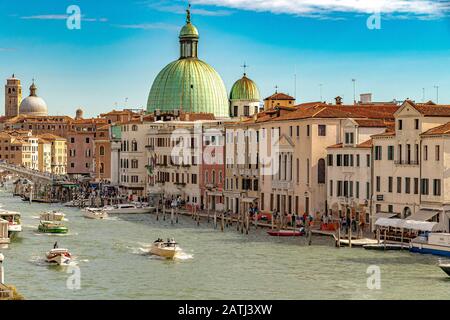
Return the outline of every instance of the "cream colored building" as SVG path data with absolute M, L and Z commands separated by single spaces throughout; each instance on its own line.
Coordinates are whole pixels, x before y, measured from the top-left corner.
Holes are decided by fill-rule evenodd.
M 51 173 L 52 171 L 51 163 L 52 157 L 52 146 L 51 142 L 48 141 L 43 139 L 39 139 L 38 144 L 38 161 L 39 171 L 44 172 Z
M 432 103 L 422 104 L 416 104 L 411 101 L 405 101 L 395 114 L 395 130 L 373 136 L 374 168 L 372 180 L 374 185 L 373 200 L 373 212 L 375 216 L 388 213 L 392 216 L 416 220 L 431 221 L 438 221 L 439 211 L 422 210 L 425 199 L 434 200 L 430 194 L 433 189 L 433 182 L 429 179 L 438 179 L 443 169 L 442 159 L 444 158 L 443 147 L 433 143 L 433 139 L 427 137 L 427 143 L 421 138 L 421 134 L 431 129 L 447 123 L 450 119 L 450 106 L 437 106 Z
M 327 199 L 329 215 L 334 218 L 339 217 L 341 218 L 350 214 L 359 220 L 370 221 L 370 213 L 372 194 L 372 144 L 371 135 L 376 134 L 383 133 L 389 125 L 394 124 L 383 120 L 361 119 L 352 119 L 350 118 L 343 121 L 342 133 L 343 139 L 341 143 L 327 147 Z
M 36 136 L 40 139 L 50 142 L 51 146 L 51 173 L 58 175 L 65 175 L 67 172 L 67 139 L 48 133 L 47 134 L 43 134 Z M 42 158 L 44 160 L 44 154 Z

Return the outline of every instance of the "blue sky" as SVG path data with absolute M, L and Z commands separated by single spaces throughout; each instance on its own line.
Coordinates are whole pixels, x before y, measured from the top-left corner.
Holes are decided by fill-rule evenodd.
M 330 102 L 340 94 L 348 104 L 353 101 L 352 78 L 356 79 L 356 93 L 372 92 L 376 101 L 401 100 L 407 98 L 422 101 L 424 87 L 426 100 L 437 100 L 434 86 L 439 85 L 439 102 L 450 104 L 450 12 L 448 2 L 437 0 L 287 0 L 193 0 L 192 19 L 200 32 L 200 58 L 209 63 L 221 74 L 228 90 L 241 75 L 244 61 L 249 65 L 248 74 L 258 85 L 263 96 L 273 94 L 276 85 L 283 91 L 292 95 L 297 92 L 298 102 L 319 100 L 322 86 L 322 99 Z M 46 100 L 51 114 L 74 114 L 75 108 L 82 107 L 87 115 L 93 116 L 116 107 L 145 107 L 151 85 L 158 72 L 168 63 L 178 58 L 178 32 L 185 22 L 184 10 L 187 2 L 174 0 L 130 1 L 23 0 L 15 1 L 0 0 L 0 76 L 3 82 L 13 73 L 22 80 L 25 94 L 34 77 L 39 89 L 38 94 Z M 66 26 L 66 10 L 69 5 L 79 5 L 83 17 L 80 30 L 69 30 Z M 381 29 L 369 30 L 366 20 L 375 12 L 381 12 Z M 2 89 L 0 99 L 4 101 Z

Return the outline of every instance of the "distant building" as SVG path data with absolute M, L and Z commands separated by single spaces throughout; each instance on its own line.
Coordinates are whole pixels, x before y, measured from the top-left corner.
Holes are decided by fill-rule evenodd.
M 264 99 L 264 111 L 267 111 L 273 109 L 277 107 L 293 107 L 295 104 L 295 98 L 286 94 L 282 93 L 278 93 L 278 91 L 277 90 L 274 94 Z

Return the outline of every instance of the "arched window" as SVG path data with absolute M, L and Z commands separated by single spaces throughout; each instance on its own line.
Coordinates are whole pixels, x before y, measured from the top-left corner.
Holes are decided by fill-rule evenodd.
M 105 154 L 105 150 L 104 146 L 101 146 L 99 152 L 101 156 L 104 156 Z
M 212 184 L 215 184 L 216 182 L 216 175 L 214 170 L 212 170 Z
M 132 127 L 132 131 L 138 131 L 138 126 L 137 125 L 133 125 Z
M 134 140 L 132 142 L 132 151 L 136 152 L 137 150 L 138 152 L 137 148 L 138 150 L 137 142 L 138 141 Z
M 138 160 L 134 159 L 131 161 L 131 166 L 133 169 L 137 169 L 138 167 Z
M 318 183 L 320 184 L 324 184 L 325 182 L 325 168 L 326 168 L 325 164 L 325 160 L 322 158 L 323 159 L 319 159 L 318 164 Z

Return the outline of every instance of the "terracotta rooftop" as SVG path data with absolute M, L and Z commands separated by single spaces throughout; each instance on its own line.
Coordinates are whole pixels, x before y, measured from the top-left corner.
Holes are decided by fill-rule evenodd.
M 450 105 L 438 105 L 431 101 L 430 101 L 426 103 L 414 103 L 413 101 L 407 100 L 404 102 L 407 103 L 413 107 L 423 115 L 425 116 L 432 117 L 450 117 Z
M 276 93 L 264 99 L 265 100 L 295 100 L 295 98 L 286 94 L 282 93 Z
M 388 129 L 387 128 L 386 132 L 378 134 L 376 134 L 371 136 L 372 138 L 377 137 L 385 137 L 394 136 L 396 135 L 395 131 Z
M 450 122 L 447 122 L 446 124 L 433 128 L 421 134 L 423 136 L 441 135 L 450 134 Z
M 361 127 L 381 127 L 394 126 L 395 124 L 395 122 L 391 121 L 386 121 L 382 119 L 354 119 L 355 122 Z
M 371 148 L 373 145 L 373 140 L 371 139 L 356 145 L 356 148 Z M 343 148 L 343 143 L 340 143 L 327 147 L 333 149 L 338 149 Z

